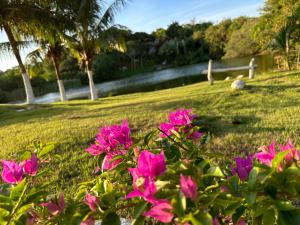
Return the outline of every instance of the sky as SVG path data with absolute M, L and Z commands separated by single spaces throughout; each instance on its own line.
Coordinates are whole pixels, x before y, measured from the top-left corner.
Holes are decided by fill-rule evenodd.
M 193 19 L 197 22 L 205 22 L 210 21 L 216 23 L 226 18 L 235 18 L 239 16 L 258 16 L 263 5 L 263 0 L 130 0 L 123 10 L 118 13 L 115 22 L 118 24 L 123 25 L 135 32 L 141 31 L 150 33 L 158 28 L 166 28 L 171 22 L 187 23 Z M 0 56 L 0 70 L 4 71 L 7 69 L 17 65 L 17 62 L 14 57 L 7 54 Z M 21 51 L 22 57 L 24 59 L 26 55 L 34 49 L 32 48 Z M 0 42 L 8 41 L 5 34 L 0 32 Z

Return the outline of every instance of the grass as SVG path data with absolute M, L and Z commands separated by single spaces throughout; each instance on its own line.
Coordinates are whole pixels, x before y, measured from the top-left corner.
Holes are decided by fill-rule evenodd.
M 219 152 L 227 156 L 232 157 L 244 151 L 254 151 L 261 145 L 270 143 L 273 138 L 283 142 L 290 136 L 296 144 L 300 144 L 299 132 L 300 134 L 300 72 L 291 72 L 289 73 L 272 73 L 260 75 L 253 80 L 246 80 L 247 88 L 242 91 L 233 91 L 230 87 L 231 81 L 220 81 L 211 87 L 205 82 L 171 89 L 103 98 L 96 101 L 82 100 L 71 101 L 66 103 L 46 104 L 31 106 L 0 105 L 0 159 L 12 158 L 16 152 L 26 149 L 31 149 L 30 144 L 35 140 L 39 140 L 45 143 L 52 142 L 58 143 L 56 151 L 62 155 L 62 160 L 54 165 L 56 170 L 50 178 L 65 189 L 74 188 L 78 182 L 92 177 L 95 162 L 84 150 L 93 138 L 97 131 L 99 126 L 120 123 L 123 119 L 127 118 L 135 136 L 140 135 L 154 128 L 167 119 L 167 113 L 180 107 L 193 108 L 194 113 L 200 115 L 204 130 L 211 133 L 213 137 L 207 148 L 212 151 Z M 16 111 L 21 109 L 28 109 L 24 111 Z

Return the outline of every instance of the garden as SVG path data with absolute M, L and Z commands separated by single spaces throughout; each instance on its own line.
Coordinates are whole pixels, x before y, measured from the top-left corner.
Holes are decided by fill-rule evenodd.
M 299 220 L 299 152 L 296 147 L 299 142 L 298 133 L 298 90 L 295 84 L 300 78 L 297 72 L 263 74 L 256 79 L 248 82 L 248 88 L 242 91 L 231 91 L 227 81 L 217 82 L 213 87 L 203 83 L 149 93 L 134 94 L 105 98 L 92 103 L 84 100 L 33 107 L 5 105 L 1 105 L 1 115 L 4 119 L 1 125 L 0 135 L 7 137 L 1 144 L 3 158 L 2 165 L 1 204 L 1 224 L 94 224 L 97 220 L 105 224 L 120 224 L 125 221 L 134 224 L 297 224 Z M 37 125 L 48 132 L 43 136 Z M 276 101 L 283 110 L 274 109 Z M 255 110 L 258 119 L 250 117 Z M 176 105 L 185 106 L 176 110 Z M 178 99 L 184 92 L 186 97 Z M 210 97 L 203 99 L 209 93 Z M 31 136 L 31 140 L 25 136 Z
M 247 1 L 239 1 L 242 7 L 229 1 L 224 4 L 216 4 L 219 0 L 202 3 L 175 1 L 169 7 L 166 2 L 151 0 L 151 11 L 144 1 L 114 0 L 110 1 L 88 0 L 41 0 L 0 0 L 0 53 L 9 65 L 8 55 L 13 54 L 19 67 L 10 67 L 1 63 L 0 83 L 0 225 L 163 225 L 300 225 L 300 84 L 300 0 L 275 1 L 271 0 L 261 1 L 259 10 Z M 159 14 L 180 16 L 178 22 L 169 20 L 165 24 L 161 21 L 149 30 L 144 29 L 156 21 Z M 129 19 L 132 13 L 122 17 L 116 16 L 127 7 L 135 10 L 133 22 Z M 216 19 L 213 14 L 226 15 L 213 11 L 217 8 L 226 12 L 227 18 Z M 241 10 L 246 7 L 257 16 L 243 16 Z M 184 23 L 183 14 L 194 15 L 200 20 L 193 19 Z M 115 22 L 128 20 L 132 29 Z M 153 18 L 145 23 L 149 15 L 142 10 L 146 8 Z M 135 30 L 134 23 L 139 24 L 141 32 Z M 245 70 L 249 70 L 249 80 L 245 76 Z M 203 14 L 207 6 L 210 14 Z M 175 14 L 165 12 L 171 8 Z M 31 52 L 24 54 L 25 48 Z

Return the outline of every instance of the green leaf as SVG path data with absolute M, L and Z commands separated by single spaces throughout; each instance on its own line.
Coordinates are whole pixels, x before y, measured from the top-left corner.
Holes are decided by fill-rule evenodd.
M 176 197 L 172 199 L 172 203 L 174 210 L 175 213 L 180 217 L 184 217 L 185 213 L 186 205 L 186 199 L 184 195 L 179 191 L 177 197 L 176 199 Z
M 218 167 L 210 167 L 207 172 L 208 173 L 204 175 L 206 175 L 218 177 L 224 177 L 224 175 L 220 168 Z
M 168 181 L 157 180 L 155 183 L 156 188 L 157 190 L 161 190 L 163 188 L 167 185 L 171 183 L 172 182 Z
M 0 208 L 0 218 L 6 218 L 10 213 L 10 212 L 4 209 Z
M 18 185 L 12 188 L 10 195 L 10 197 L 12 201 L 16 201 L 19 200 L 19 199 L 25 190 L 28 184 L 26 181 L 26 178 L 24 178 Z
M 144 138 L 144 145 L 147 145 L 148 146 L 153 137 L 157 132 L 158 131 L 154 130 L 152 131 L 147 134 L 146 135 Z
M 272 169 L 275 170 L 276 170 L 285 157 L 288 153 L 288 151 L 283 151 L 279 153 L 278 153 L 275 157 L 272 162 Z
M 18 158 L 21 160 L 26 160 L 30 158 L 31 158 L 32 154 L 31 151 L 27 150 L 23 151 L 25 152 L 22 152 L 20 157 Z
M 249 192 L 251 193 L 246 193 L 245 196 L 245 198 L 247 202 L 249 205 L 253 205 L 255 202 L 257 193 L 255 192 Z
M 24 203 L 28 203 L 28 204 L 33 202 L 37 202 L 41 200 L 43 197 L 47 195 L 47 191 L 43 190 L 37 190 L 34 192 L 28 193 L 25 198 L 23 202 Z
M 62 156 L 58 154 L 54 154 L 53 157 L 58 160 L 61 161 L 62 161 L 63 157 Z
M 236 213 L 233 214 L 232 219 L 234 223 L 234 224 L 238 224 L 237 223 L 240 219 L 241 217 L 244 213 L 246 208 L 244 206 L 240 206 L 237 210 L 236 208 Z
M 189 215 L 189 219 L 192 223 L 194 225 L 212 225 L 212 218 L 210 214 L 209 213 L 205 213 L 198 215 L 194 216 L 194 215 L 190 213 Z
M 267 211 L 263 214 L 262 223 L 262 225 L 274 225 L 275 223 L 275 213 L 274 209 L 271 209 Z
M 145 219 L 147 219 L 143 216 L 139 216 L 141 217 L 138 217 L 137 221 L 136 219 L 134 224 L 132 221 L 131 225 L 144 225 L 145 223 Z
M 248 186 L 249 190 L 253 190 L 255 186 L 257 179 L 258 174 L 259 172 L 259 168 L 257 167 L 253 167 L 249 175 L 248 182 Z
M 17 222 L 20 217 L 28 212 L 28 210 L 32 208 L 32 203 L 26 205 L 24 205 L 18 209 L 14 217 L 14 221 L 15 219 Z
M 278 225 L 296 225 L 300 224 L 300 210 L 291 210 L 289 211 L 279 211 L 278 214 Z
M 284 211 L 295 210 L 296 208 L 292 203 L 287 201 L 282 201 L 279 200 L 275 201 L 276 208 L 279 210 Z
M 39 158 L 47 154 L 55 149 L 55 144 L 53 143 L 49 143 L 51 144 L 48 144 L 44 146 L 43 147 L 43 148 L 39 150 L 37 155 Z
M 148 204 L 147 202 L 143 201 L 139 203 L 135 206 L 134 211 L 132 223 L 132 225 L 137 225 L 140 220 L 140 218 L 142 214 L 145 210 Z
M 177 138 L 179 138 L 180 140 L 181 136 L 178 132 L 174 130 L 170 130 L 172 134 L 173 133 Z
M 12 205 L 13 203 L 9 197 L 8 196 L 0 195 L 0 208 L 2 204 L 3 205 Z
M 236 209 L 240 207 L 241 203 L 242 202 L 239 202 L 231 204 L 229 206 L 225 208 L 224 213 L 225 215 L 229 215 L 230 217 L 234 212 L 235 214 Z
M 121 225 L 121 222 L 119 217 L 116 213 L 112 212 L 109 213 L 104 217 L 102 223 L 100 224 L 105 225 Z
M 168 160 L 169 161 L 173 162 L 177 162 L 181 157 L 181 153 L 179 148 L 178 147 L 174 145 L 170 145 L 169 149 L 166 149 L 165 154 L 165 155 Z
M 105 179 L 103 183 L 104 187 L 104 191 L 109 193 L 110 192 L 114 191 L 113 190 L 113 186 L 110 181 L 106 180 Z

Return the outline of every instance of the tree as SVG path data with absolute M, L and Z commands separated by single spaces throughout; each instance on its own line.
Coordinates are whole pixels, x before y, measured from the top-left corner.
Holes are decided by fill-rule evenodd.
M 60 98 L 62 102 L 67 100 L 67 99 L 63 82 L 61 74 L 59 62 L 60 62 L 62 54 L 64 50 L 64 47 L 60 39 L 59 35 L 55 33 L 47 32 L 50 35 L 43 36 L 41 41 L 40 42 L 40 47 L 34 51 L 28 54 L 27 57 L 39 57 L 40 53 L 41 53 L 51 60 L 53 64 L 55 71 L 57 81 L 59 89 L 60 97 Z
M 75 20 L 76 30 L 73 36 L 64 34 L 64 38 L 71 52 L 79 61 L 82 67 L 86 69 L 88 75 L 91 99 L 93 100 L 97 99 L 97 91 L 93 79 L 92 63 L 95 56 L 100 52 L 110 48 L 120 48 L 120 45 L 117 40 L 120 33 L 112 23 L 113 23 L 116 12 L 125 4 L 125 0 L 115 0 L 105 9 L 104 1 L 90 0 L 83 1 L 74 1 L 73 9 L 77 19 Z
M 254 40 L 252 36 L 253 30 L 258 20 L 254 19 L 249 19 L 248 21 L 244 23 L 240 29 L 233 30 L 231 35 L 229 38 L 228 42 L 225 47 L 225 58 L 232 58 L 246 56 L 253 55 L 257 53 L 258 53 L 259 49 L 258 43 Z
M 256 39 L 260 45 L 263 49 L 267 49 L 273 41 L 276 36 L 286 27 L 290 24 L 290 20 L 297 18 L 299 27 L 299 19 L 300 15 L 299 10 L 300 4 L 299 0 L 266 0 L 262 11 L 262 15 L 259 18 L 259 22 L 255 28 L 254 34 Z M 298 38 L 299 41 L 299 35 Z
M 19 35 L 20 31 L 29 27 L 41 27 L 45 24 L 51 24 L 51 19 L 49 19 L 50 12 L 46 9 L 41 6 L 40 1 L 28 0 L 19 1 L 15 0 L 0 0 L 0 30 L 4 30 L 8 38 L 10 46 L 9 49 L 7 43 L 2 43 L 0 47 L 1 50 L 11 50 L 15 56 L 19 65 L 23 80 L 26 94 L 26 103 L 29 104 L 34 103 L 34 95 L 33 91 L 28 74 L 21 58 L 20 53 L 20 47 L 26 43 L 28 44 L 28 42 L 20 41 L 22 35 Z
M 209 27 L 206 31 L 205 36 L 205 40 L 208 44 L 209 45 L 209 49 L 210 57 L 214 59 L 218 59 L 222 57 L 223 56 L 225 52 L 224 53 L 225 46 L 228 41 L 229 35 L 229 29 L 232 22 L 229 18 L 216 25 L 212 26 Z

